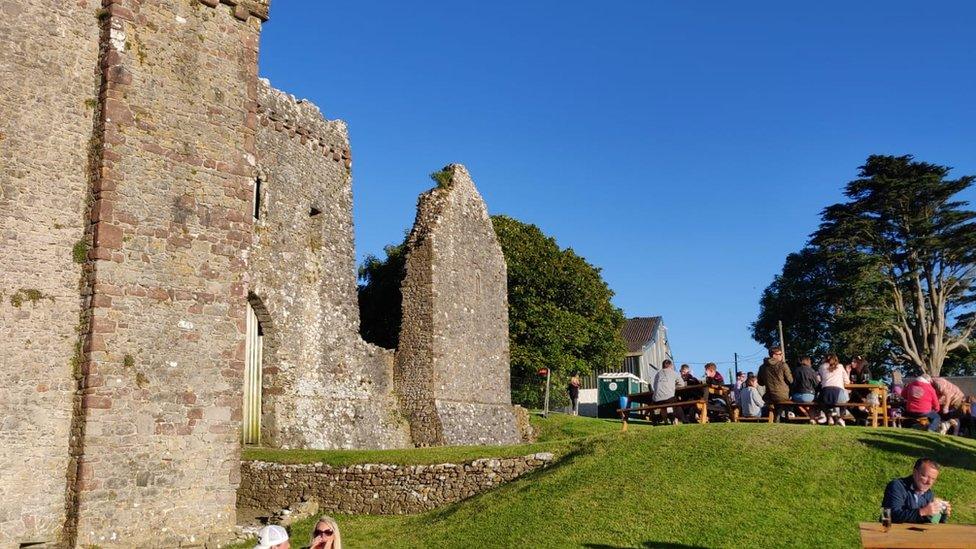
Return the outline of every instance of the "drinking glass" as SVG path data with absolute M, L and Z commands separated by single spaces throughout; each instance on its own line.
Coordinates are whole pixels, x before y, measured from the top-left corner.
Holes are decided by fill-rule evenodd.
M 881 520 L 885 533 L 890 529 L 891 525 L 892 512 L 891 508 L 882 508 L 881 513 Z

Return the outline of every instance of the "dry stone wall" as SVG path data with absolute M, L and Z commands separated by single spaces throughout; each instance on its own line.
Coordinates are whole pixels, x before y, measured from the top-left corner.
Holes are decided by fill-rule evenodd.
M 352 216 L 351 161 L 347 129 L 343 121 L 326 121 L 316 106 L 271 88 L 265 80 L 259 88 L 259 123 L 257 142 L 261 198 L 250 254 L 250 288 L 267 312 L 263 369 L 262 443 L 285 448 L 382 448 L 410 446 L 408 427 L 397 411 L 392 391 L 393 352 L 368 344 L 359 337 Z
M 409 237 L 405 277 L 402 284 L 403 318 L 396 360 L 395 381 L 402 407 L 409 420 L 414 443 L 419 445 L 512 444 L 520 440 L 510 396 L 510 381 L 506 265 L 484 202 L 466 169 L 454 163 L 439 173 L 440 185 L 420 197 L 416 221 Z
M 320 464 L 280 464 L 254 461 L 244 462 L 242 466 L 242 481 L 238 496 L 239 508 L 270 514 L 303 501 L 316 501 L 322 510 L 329 513 L 389 515 L 419 513 L 468 498 L 551 464 L 554 459 L 552 453 L 538 453 L 520 457 L 499 459 L 480 459 L 460 464 L 415 465 L 411 466 L 379 464 L 369 464 L 341 467 Z
M 0 548 L 55 539 L 65 519 L 65 480 L 69 462 L 68 443 L 79 358 L 77 352 L 82 303 L 78 288 L 86 255 L 85 216 L 89 168 L 88 158 L 97 91 L 98 27 L 96 2 L 38 2 L 34 0 L 5 0 L 0 3 L 0 339 L 5 345 L 0 357 Z

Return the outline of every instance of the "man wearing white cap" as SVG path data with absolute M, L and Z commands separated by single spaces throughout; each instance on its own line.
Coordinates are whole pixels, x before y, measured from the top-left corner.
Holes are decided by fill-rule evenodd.
M 258 543 L 253 549 L 290 549 L 289 537 L 287 532 L 283 527 L 276 525 L 268 525 L 258 531 Z

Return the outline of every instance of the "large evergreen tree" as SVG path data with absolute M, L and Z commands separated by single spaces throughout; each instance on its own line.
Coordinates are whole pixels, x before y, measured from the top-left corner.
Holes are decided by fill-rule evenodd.
M 598 368 L 621 364 L 625 350 L 619 332 L 624 320 L 623 313 L 610 302 L 613 293 L 603 280 L 600 271 L 570 249 L 561 249 L 553 238 L 545 236 L 539 228 L 505 216 L 493 216 L 492 221 L 507 264 L 512 393 L 513 402 L 534 408 L 541 405 L 540 377 L 536 373 L 539 368 L 550 368 L 553 376 L 553 400 L 558 403 L 566 399 L 563 388 L 574 371 L 586 374 Z M 404 275 L 406 246 L 402 244 L 385 248 L 386 258 L 367 257 L 359 271 L 360 280 L 359 293 L 362 336 L 368 341 L 389 348 L 396 347 L 402 315 L 400 285 Z
M 820 333 L 819 344 L 837 351 L 854 344 L 851 352 L 887 349 L 892 361 L 906 366 L 908 370 L 939 375 L 947 358 L 953 353 L 952 370 L 966 370 L 964 362 L 974 327 L 973 309 L 976 269 L 976 215 L 956 195 L 973 185 L 973 175 L 949 180 L 949 167 L 915 161 L 912 156 L 870 156 L 860 169 L 859 178 L 848 183 L 844 192 L 849 201 L 824 208 L 821 226 L 813 236 L 806 255 L 788 261 L 783 273 L 764 293 L 760 316 L 753 328 L 758 342 L 768 338 L 770 321 L 774 315 L 801 315 L 803 310 L 818 316 L 803 333 L 803 345 L 810 346 L 811 334 Z

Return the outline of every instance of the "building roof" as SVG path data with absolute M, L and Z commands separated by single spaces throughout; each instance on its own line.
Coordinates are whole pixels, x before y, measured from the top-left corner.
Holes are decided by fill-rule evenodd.
M 626 344 L 628 353 L 640 352 L 645 344 L 654 337 L 663 321 L 659 315 L 655 317 L 638 317 L 627 319 L 621 331 L 621 335 Z

